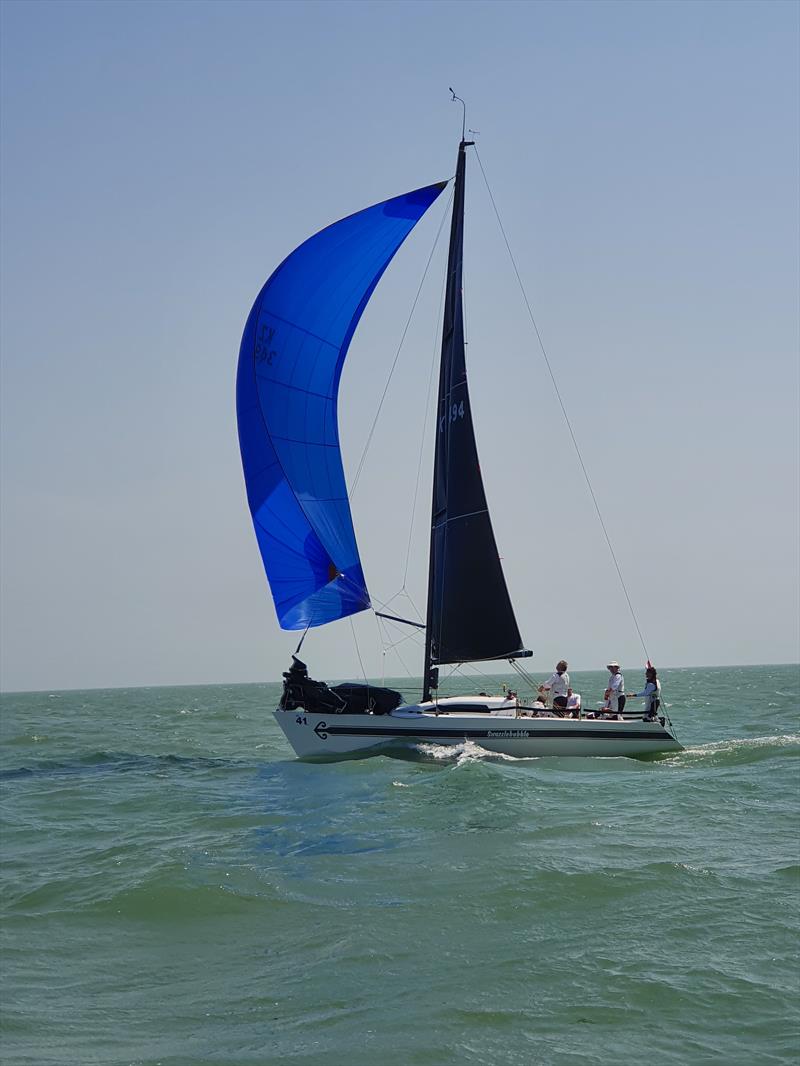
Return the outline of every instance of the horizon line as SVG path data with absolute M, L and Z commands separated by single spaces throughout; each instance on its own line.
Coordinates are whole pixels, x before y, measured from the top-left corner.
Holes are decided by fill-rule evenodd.
M 83 687 L 70 687 L 64 688 L 52 687 L 37 689 L 0 689 L 0 696 L 48 694 L 76 692 L 146 690 L 147 689 L 225 687 L 282 684 L 281 680 L 263 680 L 194 683 L 190 682 L 176 682 L 164 684 L 94 685 Z M 667 666 L 658 668 L 659 672 L 673 670 L 711 670 L 768 667 L 800 667 L 800 661 L 784 662 L 709 664 L 700 664 L 684 666 Z M 500 678 L 502 674 L 484 674 L 472 676 L 461 675 L 461 679 L 479 683 L 481 678 Z M 575 673 L 602 673 L 606 667 L 588 669 L 575 667 L 571 671 Z M 353 677 L 328 679 L 333 684 L 354 680 Z M 393 675 L 387 679 L 394 681 L 407 680 L 402 675 Z M 411 683 L 422 683 L 421 676 L 406 678 Z M 641 667 L 622 667 L 623 670 L 645 670 Z M 375 678 L 368 680 L 378 687 Z M 364 683 L 362 678 L 358 683 Z

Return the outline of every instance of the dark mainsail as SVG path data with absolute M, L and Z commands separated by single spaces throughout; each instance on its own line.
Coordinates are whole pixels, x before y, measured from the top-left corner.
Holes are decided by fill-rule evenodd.
M 468 393 L 464 346 L 462 281 L 464 197 L 466 147 L 474 142 L 460 141 L 450 237 L 439 384 L 438 413 L 434 471 L 423 700 L 430 699 L 431 667 L 437 664 L 517 658 L 532 654 L 523 648 L 497 550 L 480 471 Z

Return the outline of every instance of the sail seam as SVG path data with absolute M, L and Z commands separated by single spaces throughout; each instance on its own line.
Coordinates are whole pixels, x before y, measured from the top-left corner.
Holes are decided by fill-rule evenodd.
M 334 349 L 338 349 L 338 345 L 331 341 L 301 326 L 296 323 L 267 309 L 266 314 L 285 325 Z
M 445 520 L 434 524 L 434 529 L 444 526 L 452 522 L 479 515 L 489 513 L 488 508 L 483 509 L 459 515 L 456 515 Z
M 324 448 L 338 448 L 338 441 L 330 442 L 316 442 L 282 436 L 275 434 L 270 438 L 274 441 L 281 441 L 286 443 L 303 445 L 304 447 L 311 448 L 321 447 Z
M 271 388 L 279 388 L 284 389 L 292 393 L 297 393 L 325 400 L 331 401 L 335 398 L 327 393 L 322 393 L 286 382 L 280 381 L 265 375 L 261 375 L 258 380 L 268 383 Z

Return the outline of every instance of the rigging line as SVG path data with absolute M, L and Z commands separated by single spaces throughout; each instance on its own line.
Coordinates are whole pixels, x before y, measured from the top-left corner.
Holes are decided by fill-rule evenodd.
M 295 656 L 299 654 L 303 643 L 311 626 L 311 621 L 309 621 L 301 637 L 294 654 Z
M 386 650 L 394 653 L 405 671 L 407 677 L 411 680 L 417 680 L 416 676 L 412 674 L 412 673 L 403 659 L 396 647 L 392 646 Z M 415 692 L 417 691 L 416 687 L 408 690 Z
M 519 663 L 516 659 L 510 659 L 509 662 L 512 667 L 522 676 L 526 678 L 530 683 L 535 684 L 535 681 L 532 675 L 523 667 Z
M 441 344 L 440 331 L 443 326 L 443 307 L 447 283 L 446 270 L 442 283 L 439 306 L 437 313 L 437 326 L 434 339 L 434 349 L 430 369 L 426 399 L 424 410 L 425 414 L 425 419 L 420 447 L 416 479 L 411 512 L 411 516 L 403 581 L 404 590 L 409 568 L 415 518 L 428 425 L 431 402 L 432 386 L 437 363 L 437 357 Z M 432 421 L 435 427 L 438 417 L 438 404 Z M 451 195 L 447 207 L 448 211 L 455 190 L 451 190 Z M 421 614 L 417 611 L 420 618 Z
M 476 146 L 475 152 L 498 224 L 502 235 L 531 321 L 562 413 L 566 424 L 585 480 L 591 496 L 602 530 L 641 644 L 646 657 L 649 662 L 649 654 L 615 553 L 575 435 L 557 384 L 556 379 L 536 322 L 518 269 Z
M 377 614 L 373 614 L 375 621 L 379 647 L 381 650 L 382 677 L 381 684 L 385 688 L 386 668 L 386 643 L 382 629 L 381 621 Z
M 379 614 L 373 610 L 374 616 L 380 625 L 381 639 L 386 647 L 393 647 L 406 642 L 413 640 L 418 646 L 422 646 L 423 641 L 417 629 L 402 631 L 403 635 L 396 639 L 392 636 L 387 624 L 388 616 Z M 393 625 L 399 625 L 399 621 L 394 621 Z
M 514 661 L 512 659 L 511 666 L 515 671 L 534 692 L 537 688 L 535 680 L 532 676 L 528 675 L 526 671 L 522 668 Z
M 391 640 L 388 631 L 380 630 L 382 649 L 384 653 L 394 650 L 404 643 L 413 640 L 418 648 L 422 646 L 417 635 L 411 634 L 396 640 Z
M 525 671 L 519 665 L 515 659 L 510 659 L 509 662 L 510 667 L 517 672 L 521 676 L 527 676 Z
M 396 352 L 395 356 L 364 447 L 353 482 L 348 494 L 349 501 L 353 498 L 378 421 L 404 342 L 432 260 L 438 243 L 447 214 L 449 202 L 442 217 L 415 297 Z M 451 190 L 451 200 L 453 195 Z
M 447 665 L 451 666 L 450 672 L 441 680 L 443 684 L 455 677 L 468 681 L 474 682 L 476 678 L 481 678 L 487 685 L 488 688 L 497 683 L 499 675 L 493 674 L 489 674 L 482 670 L 473 663 L 464 662 L 453 664 L 441 664 L 439 669 L 443 669 Z M 458 693 L 453 693 L 453 695 L 458 695 Z
M 405 632 L 401 638 L 394 640 L 390 635 L 387 623 L 387 616 L 383 615 L 379 615 L 373 606 L 372 611 L 377 623 L 384 652 L 410 640 L 414 640 L 418 647 L 422 646 L 422 641 L 419 632 L 413 630 L 410 632 Z
M 356 650 L 361 668 L 361 672 L 365 682 L 368 683 L 368 681 L 364 667 L 356 635 L 355 628 L 352 617 L 352 615 L 349 620 Z
M 399 591 L 395 593 L 385 602 L 376 597 L 373 597 L 381 608 L 385 610 L 389 607 L 394 600 L 403 593 L 405 593 L 406 597 L 414 610 L 420 618 L 422 617 L 413 600 L 407 590 L 403 587 Z M 374 612 L 374 606 L 371 604 L 373 610 Z
M 448 680 L 456 674 L 467 680 L 471 680 L 477 676 L 488 682 L 493 682 L 497 680 L 498 675 L 489 674 L 482 670 L 473 663 L 462 663 L 455 664 L 451 672 L 444 680 Z M 472 672 L 465 670 L 468 665 Z
M 390 641 L 385 638 L 385 651 L 393 650 L 414 639 L 411 635 L 394 641 Z M 416 648 L 413 650 L 417 650 L 423 647 L 419 640 L 415 640 Z
M 399 637 L 396 642 L 404 642 L 411 639 L 419 641 L 423 640 L 421 633 L 425 628 L 424 624 L 420 623 L 415 623 L 410 620 L 403 619 L 396 616 L 391 616 L 374 610 L 375 617 L 380 619 L 384 623 L 389 623 L 393 626 L 399 627 L 402 637 Z
M 394 601 L 396 599 L 402 594 L 403 590 L 402 588 L 392 594 L 388 599 L 384 601 L 376 598 L 376 602 L 385 610 L 388 610 Z
M 402 590 L 405 594 L 408 601 L 412 608 L 416 613 L 418 617 L 422 620 L 423 616 L 417 607 L 411 595 L 405 587 L 405 584 Z
M 395 640 L 391 640 L 388 632 L 382 635 L 383 649 L 386 651 L 391 650 L 415 639 L 411 636 L 402 637 Z M 415 650 L 420 647 L 419 641 L 415 640 L 416 647 Z

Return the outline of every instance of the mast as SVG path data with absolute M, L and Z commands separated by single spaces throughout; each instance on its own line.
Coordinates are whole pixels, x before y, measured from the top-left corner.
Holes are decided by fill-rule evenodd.
M 466 148 L 475 143 L 462 138 L 457 161 L 447 269 L 439 384 L 432 501 L 423 693 L 424 702 L 438 685 L 437 664 L 523 657 L 532 654 L 523 648 L 496 546 L 480 471 L 468 392 L 464 346 L 462 279 Z
M 434 582 L 437 514 L 443 514 L 441 486 L 437 482 L 437 474 L 441 465 L 440 453 L 442 446 L 441 420 L 446 409 L 446 398 L 449 391 L 449 354 L 458 311 L 463 312 L 461 301 L 463 262 L 464 191 L 466 158 L 466 147 L 475 143 L 463 140 L 463 132 L 459 146 L 454 191 L 447 269 L 437 411 L 437 424 L 431 514 L 431 527 L 423 684 L 423 703 L 431 699 L 431 688 L 438 688 L 438 670 L 432 678 L 434 635 Z

